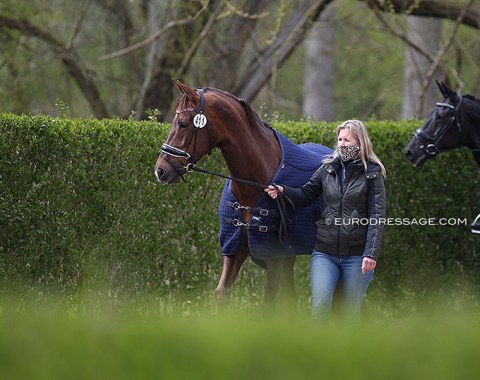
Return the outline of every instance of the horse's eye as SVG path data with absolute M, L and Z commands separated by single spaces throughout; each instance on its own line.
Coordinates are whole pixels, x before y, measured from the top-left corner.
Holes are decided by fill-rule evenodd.
M 188 128 L 188 124 L 184 122 L 180 122 L 179 125 L 180 128 L 184 129 Z

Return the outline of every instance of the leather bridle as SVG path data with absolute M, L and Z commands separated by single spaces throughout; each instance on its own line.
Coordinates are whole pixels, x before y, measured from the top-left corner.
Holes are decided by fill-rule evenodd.
M 208 154 L 211 154 L 212 148 L 210 133 L 207 119 L 203 112 L 205 101 L 204 89 L 203 88 L 199 90 L 200 100 L 200 104 L 198 109 L 188 108 L 181 110 L 177 109 L 175 113 L 179 114 L 185 112 L 193 112 L 196 114 L 191 119 L 193 122 L 194 127 L 191 134 L 187 146 L 187 150 L 193 139 L 193 154 L 191 155 L 186 151 L 165 143 L 160 147 L 160 154 L 166 155 L 166 157 L 171 156 L 179 158 L 183 158 L 188 162 L 183 168 L 188 172 L 193 171 L 196 163 L 195 154 L 198 130 L 205 128 L 208 134 L 209 146 Z
M 429 156 L 434 156 L 445 150 L 438 149 L 438 145 L 452 125 L 456 124 L 459 134 L 459 139 L 461 144 L 462 129 L 458 115 L 462 102 L 463 98 L 460 96 L 460 101 L 456 107 L 450 104 L 446 103 L 436 103 L 437 106 L 442 107 L 446 107 L 454 110 L 454 114 L 440 129 L 437 134 L 432 137 L 426 135 L 421 128 L 417 129 L 414 133 L 414 136 L 417 137 L 420 143 L 419 148 L 423 153 Z

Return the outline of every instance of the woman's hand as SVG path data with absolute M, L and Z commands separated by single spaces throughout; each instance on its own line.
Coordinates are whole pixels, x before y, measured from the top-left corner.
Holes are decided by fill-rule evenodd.
M 376 265 L 376 260 L 373 259 L 369 257 L 364 257 L 362 263 L 362 268 L 361 266 L 362 274 L 364 274 L 374 269 Z
M 271 185 L 264 189 L 264 190 L 272 199 L 276 199 L 278 196 L 278 192 L 279 190 L 282 194 L 284 190 L 285 189 L 281 186 L 275 186 Z M 277 189 L 278 187 L 278 191 Z

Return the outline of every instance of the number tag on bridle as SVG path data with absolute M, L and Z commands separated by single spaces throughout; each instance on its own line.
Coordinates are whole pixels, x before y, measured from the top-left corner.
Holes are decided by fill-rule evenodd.
M 200 113 L 196 114 L 193 120 L 193 123 L 196 128 L 203 128 L 207 123 L 207 119 L 205 115 Z

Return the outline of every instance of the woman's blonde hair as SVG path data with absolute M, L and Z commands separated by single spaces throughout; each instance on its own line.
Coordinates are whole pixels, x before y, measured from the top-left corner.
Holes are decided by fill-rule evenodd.
M 337 140 L 334 153 L 333 155 L 326 158 L 324 162 L 328 163 L 334 160 L 338 155 L 338 137 L 341 130 L 348 128 L 351 132 L 354 138 L 358 141 L 360 148 L 359 156 L 363 163 L 366 171 L 368 161 L 378 164 L 381 168 L 381 171 L 384 177 L 386 176 L 386 170 L 384 166 L 380 160 L 374 152 L 372 144 L 368 136 L 368 132 L 366 126 L 362 121 L 356 120 L 347 120 L 337 126 L 336 131 Z

